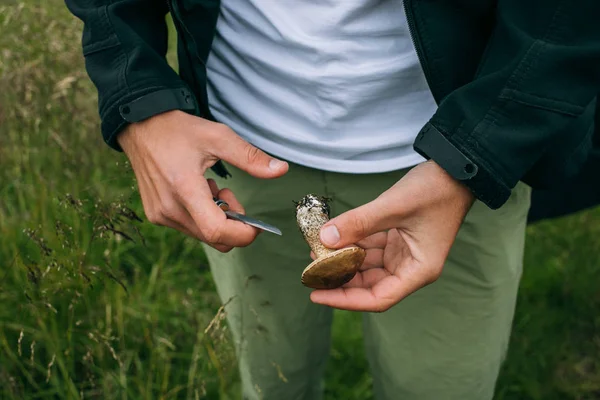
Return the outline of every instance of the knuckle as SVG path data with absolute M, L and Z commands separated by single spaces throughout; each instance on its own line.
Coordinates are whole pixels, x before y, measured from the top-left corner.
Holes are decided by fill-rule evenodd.
M 204 227 L 202 228 L 201 229 L 201 233 L 204 240 L 208 243 L 214 244 L 218 244 L 220 242 L 221 236 L 220 232 L 218 228 Z
M 168 181 L 172 188 L 173 192 L 179 193 L 187 190 L 190 186 L 193 176 L 190 172 L 185 173 L 177 173 L 173 174 L 169 177 Z
M 173 190 L 178 191 L 181 187 L 185 186 L 185 184 L 187 181 L 187 177 L 185 174 L 179 173 L 175 173 L 170 175 L 167 177 L 167 182 L 172 186 Z
M 253 164 L 257 162 L 261 158 L 262 152 L 257 148 L 249 144 L 247 144 L 246 149 L 246 160 L 248 164 Z
M 208 129 L 205 133 L 206 137 L 209 139 L 217 139 L 225 137 L 231 134 L 231 129 L 226 125 L 222 123 L 215 123 L 212 127 L 212 129 Z
M 353 217 L 353 226 L 354 230 L 358 236 L 362 238 L 368 234 L 370 225 L 367 217 L 361 214 L 355 214 Z
M 220 191 L 219 195 L 223 197 L 230 197 L 235 198 L 235 197 L 231 189 L 227 188 L 222 188 L 224 189 L 220 189 Z M 232 201 L 228 200 L 229 203 L 232 203 L 230 202 Z
M 186 174 L 180 174 L 182 175 L 175 176 L 171 182 L 171 187 L 172 195 L 178 200 L 185 203 L 185 200 L 193 197 L 195 193 L 197 184 L 195 181 L 193 176 Z
M 231 130 L 226 124 L 218 122 L 219 123 L 215 123 L 215 125 L 214 132 L 218 134 L 227 134 L 231 132 Z

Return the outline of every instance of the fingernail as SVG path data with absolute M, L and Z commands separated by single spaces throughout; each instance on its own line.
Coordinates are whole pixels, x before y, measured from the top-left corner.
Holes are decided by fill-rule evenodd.
M 340 235 L 338 230 L 336 226 L 334 225 L 329 225 L 322 229 L 320 233 L 320 238 L 323 243 L 323 244 L 327 245 L 332 246 L 338 243 L 340 239 Z
M 285 164 L 285 162 L 275 159 L 271 159 L 269 163 L 269 168 L 272 170 L 276 171 L 282 169 Z

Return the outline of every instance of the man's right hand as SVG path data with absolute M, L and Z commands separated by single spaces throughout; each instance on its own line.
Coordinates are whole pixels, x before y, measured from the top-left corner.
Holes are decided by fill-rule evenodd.
M 225 200 L 233 211 L 244 213 L 244 209 L 229 189 L 219 190 L 214 180 L 204 178 L 204 172 L 221 159 L 247 172 L 257 178 L 267 179 L 280 177 L 288 171 L 287 163 L 273 158 L 245 141 L 225 125 L 213 122 L 179 111 L 170 111 L 153 117 L 145 121 L 129 125 L 118 137 L 118 142 L 128 157 L 136 176 L 146 216 L 152 223 L 170 227 L 202 241 L 222 252 L 226 252 L 235 247 L 243 247 L 249 245 L 258 236 L 259 230 L 237 221 L 227 219 L 222 210 L 213 202 L 213 196 Z

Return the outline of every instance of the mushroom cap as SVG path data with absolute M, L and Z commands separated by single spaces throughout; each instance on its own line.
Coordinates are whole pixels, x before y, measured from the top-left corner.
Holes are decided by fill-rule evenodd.
M 359 247 L 348 247 L 333 252 L 314 261 L 305 268 L 302 274 L 301 279 L 302 284 L 308 287 L 316 289 L 332 289 L 337 288 L 350 281 L 354 276 L 364 261 L 366 255 L 366 251 Z

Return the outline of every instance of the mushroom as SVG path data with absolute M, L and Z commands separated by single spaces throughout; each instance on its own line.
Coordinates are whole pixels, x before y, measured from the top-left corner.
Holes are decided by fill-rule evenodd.
M 330 220 L 330 208 L 328 203 L 329 199 L 311 194 L 309 194 L 296 203 L 296 217 L 298 226 L 306 241 L 317 258 L 304 269 L 301 278 L 302 284 L 308 287 L 318 289 L 333 289 L 339 287 L 348 282 L 353 278 L 366 257 L 366 251 L 359 247 L 353 246 L 337 250 L 326 248 L 320 240 L 320 229 Z

